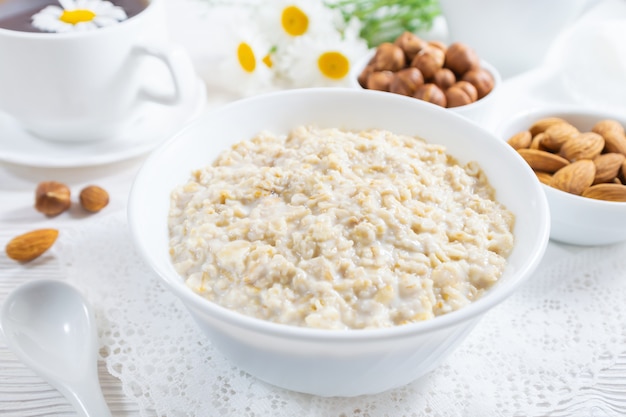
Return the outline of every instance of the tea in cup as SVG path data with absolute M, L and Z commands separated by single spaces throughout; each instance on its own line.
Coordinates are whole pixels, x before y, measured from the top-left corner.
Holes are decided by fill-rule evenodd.
M 0 0 L 0 111 L 12 116 L 23 128 L 38 137 L 55 141 L 80 142 L 112 138 L 126 127 L 143 102 L 152 102 L 174 106 L 191 99 L 197 90 L 197 77 L 190 58 L 182 48 L 166 43 L 165 25 L 161 0 L 112 0 L 115 4 L 102 0 L 62 0 L 58 2 L 51 0 Z M 146 82 L 146 60 L 160 61 L 169 74 L 168 88 L 155 88 Z

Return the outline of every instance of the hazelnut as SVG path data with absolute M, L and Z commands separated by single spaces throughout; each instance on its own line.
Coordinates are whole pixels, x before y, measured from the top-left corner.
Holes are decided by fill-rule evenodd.
M 380 44 L 377 48 L 374 56 L 372 64 L 374 68 L 374 71 L 382 71 L 386 70 L 391 71 L 398 71 L 406 66 L 406 59 L 403 50 L 398 46 L 388 42 Z
M 436 85 L 444 91 L 453 85 L 456 81 L 456 77 L 454 73 L 450 69 L 446 68 L 441 68 L 434 74 L 433 81 Z
M 414 34 L 408 31 L 406 31 L 399 36 L 398 36 L 394 42 L 394 44 L 400 47 L 404 51 L 407 62 L 411 62 L 414 58 L 416 54 L 427 46 L 427 42 L 423 40 Z
M 416 98 L 444 107 L 446 107 L 446 97 L 443 91 L 433 83 L 424 84 L 418 88 L 414 96 Z
M 458 86 L 454 85 L 447 90 L 445 92 L 446 101 L 449 108 L 463 106 L 472 103 L 471 97 L 467 93 L 464 89 Z
M 395 93 L 409 96 L 413 96 L 418 87 L 424 83 L 424 79 L 421 72 L 416 67 L 409 67 L 396 72 L 394 77 L 391 81 L 389 91 Z
M 65 184 L 54 181 L 47 181 L 38 184 L 35 194 L 35 209 L 40 212 L 48 216 L 55 216 L 69 209 L 71 204 L 70 195 L 70 189 Z
M 367 79 L 366 87 L 369 89 L 383 91 L 389 91 L 390 86 L 391 82 L 395 76 L 393 72 L 389 71 L 378 71 L 370 74 L 370 75 Z
M 97 212 L 101 210 L 108 205 L 109 201 L 109 195 L 107 191 L 100 187 L 95 185 L 91 185 L 84 188 L 80 193 L 79 198 L 81 206 L 86 210 L 90 212 Z
M 430 40 L 432 41 L 428 41 L 428 45 L 435 48 L 440 49 L 445 54 L 448 48 L 445 43 L 441 42 L 442 41 Z
M 452 86 L 455 86 L 461 88 L 469 97 L 471 101 L 471 102 L 475 102 L 478 98 L 478 95 L 476 87 L 470 83 L 466 81 L 459 81 Z
M 494 86 L 494 79 L 492 75 L 486 69 L 481 68 L 470 70 L 463 75 L 462 78 L 463 81 L 468 81 L 476 87 L 478 94 L 478 100 L 484 97 L 493 90 Z
M 445 59 L 445 54 L 439 49 L 430 47 L 422 50 L 417 54 L 411 63 L 411 66 L 415 67 L 421 71 L 425 80 L 431 80 L 439 69 L 443 67 Z
M 373 65 L 369 64 L 361 71 L 357 79 L 358 82 L 361 86 L 362 87 L 366 88 L 367 82 L 367 80 L 370 74 L 374 71 L 373 69 Z
M 479 68 L 480 64 L 479 57 L 473 49 L 462 43 L 456 42 L 449 46 L 445 55 L 445 66 L 450 69 L 458 75 L 465 74 L 468 70 Z

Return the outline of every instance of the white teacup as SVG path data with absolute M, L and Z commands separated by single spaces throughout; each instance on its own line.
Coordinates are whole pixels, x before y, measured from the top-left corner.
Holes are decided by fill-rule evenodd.
M 150 101 L 170 105 L 176 105 L 190 99 L 197 89 L 197 77 L 190 59 L 182 49 L 163 42 L 166 29 L 161 0 L 150 0 L 145 9 L 138 14 L 117 24 L 85 32 L 51 33 L 25 32 L 0 28 L 0 110 L 14 117 L 23 128 L 41 138 L 58 141 L 77 142 L 98 140 L 114 137 L 132 120 L 132 116 L 143 102 Z M 165 78 L 167 88 L 150 88 L 144 80 L 150 76 L 145 71 L 151 67 L 146 64 L 146 58 L 161 61 L 172 79 Z

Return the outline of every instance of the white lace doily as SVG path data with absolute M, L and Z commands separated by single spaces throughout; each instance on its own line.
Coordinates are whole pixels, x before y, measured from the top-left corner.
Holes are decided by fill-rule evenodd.
M 144 416 L 325 416 L 361 417 L 372 416 L 531 416 L 610 417 L 626 415 L 626 244 L 597 248 L 557 247 L 558 259 L 546 258 L 534 276 L 514 295 L 487 315 L 463 344 L 434 372 L 405 387 L 374 396 L 351 398 L 322 398 L 281 390 L 259 381 L 231 365 L 197 328 L 180 302 L 163 288 L 135 252 L 128 232 L 124 212 L 102 217 L 78 229 L 65 231 L 60 238 L 58 254 L 70 282 L 80 289 L 93 304 L 100 329 L 101 355 L 110 373 L 120 379 L 126 396 L 136 400 Z

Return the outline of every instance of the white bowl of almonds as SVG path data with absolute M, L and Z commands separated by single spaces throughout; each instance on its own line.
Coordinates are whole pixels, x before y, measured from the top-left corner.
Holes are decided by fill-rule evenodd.
M 517 150 L 533 169 L 543 186 L 550 206 L 551 216 L 551 240 L 578 245 L 603 245 L 626 241 L 626 136 L 623 129 L 626 124 L 625 116 L 578 108 L 553 107 L 527 111 L 502 124 L 497 133 Z

